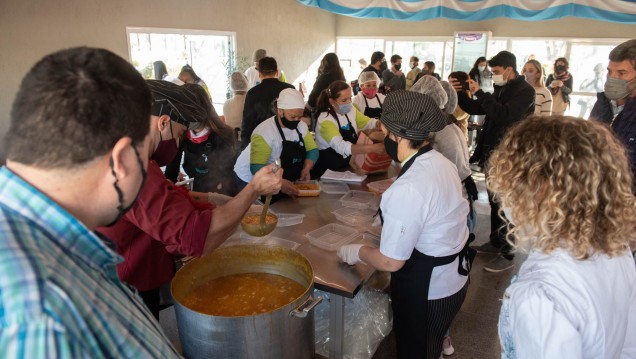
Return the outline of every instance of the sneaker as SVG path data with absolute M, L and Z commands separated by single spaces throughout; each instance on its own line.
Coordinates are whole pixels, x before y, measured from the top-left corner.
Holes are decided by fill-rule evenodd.
M 452 355 L 454 352 L 454 347 L 452 346 L 451 337 L 449 336 L 445 336 L 443 340 L 443 347 L 442 354 L 448 356 Z
M 513 260 L 508 259 L 501 255 L 489 262 L 484 266 L 484 270 L 489 272 L 496 273 L 502 272 L 511 269 L 514 265 Z
M 472 246 L 470 247 L 477 251 L 477 253 L 488 254 L 498 254 L 502 251 L 498 248 L 494 246 L 489 242 L 486 243 L 478 246 Z

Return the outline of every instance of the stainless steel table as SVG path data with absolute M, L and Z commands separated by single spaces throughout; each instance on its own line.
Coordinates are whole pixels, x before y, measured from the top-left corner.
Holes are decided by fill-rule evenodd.
M 365 282 L 373 273 L 375 269 L 363 263 L 351 266 L 341 262 L 335 252 L 322 249 L 312 245 L 304 235 L 309 232 L 330 223 L 339 223 L 332 212 L 342 207 L 339 201 L 343 194 L 327 194 L 323 192 L 317 197 L 290 197 L 282 199 L 271 206 L 272 210 L 278 213 L 301 213 L 305 216 L 302 224 L 288 227 L 279 227 L 270 235 L 299 243 L 300 245 L 296 250 L 307 258 L 311 263 L 314 270 L 315 287 L 331 294 L 329 314 L 329 358 L 343 358 L 344 321 L 345 309 L 345 298 L 353 298 Z M 396 175 L 399 169 L 394 166 L 387 173 L 371 175 L 361 184 L 348 184 L 351 190 L 367 190 L 366 183 L 388 178 Z

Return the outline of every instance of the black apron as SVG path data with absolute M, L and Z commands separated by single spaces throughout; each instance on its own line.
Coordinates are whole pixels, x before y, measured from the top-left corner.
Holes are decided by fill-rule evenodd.
M 281 166 L 284 170 L 283 174 L 283 178 L 292 182 L 293 182 L 299 179 L 303 168 L 306 155 L 306 149 L 303 141 L 303 137 L 298 129 L 296 128 L 299 140 L 298 142 L 290 141 L 286 140 L 281 127 L 278 117 L 275 118 L 275 123 L 282 139 L 282 149 L 280 157 L 281 162 Z
M 426 358 L 427 352 L 426 334 L 428 330 L 428 292 L 433 269 L 436 267 L 450 264 L 459 256 L 459 264 L 458 273 L 467 277 L 476 252 L 468 246 L 469 240 L 461 251 L 452 255 L 441 257 L 428 256 L 414 249 L 410 257 L 401 269 L 391 274 L 391 291 L 392 307 L 394 316 L 393 329 L 395 331 L 397 354 L 398 359 Z M 432 146 L 428 145 L 419 149 L 417 153 L 406 162 L 400 171 L 398 178 L 406 173 L 417 157 L 431 150 Z M 382 212 L 378 211 L 382 219 Z
M 282 139 L 282 149 L 280 157 L 281 162 L 281 166 L 284 170 L 283 174 L 283 178 L 292 182 L 293 182 L 299 179 L 303 168 L 306 155 L 306 149 L 303 141 L 303 137 L 298 129 L 296 129 L 299 140 L 298 142 L 290 141 L 286 140 L 277 116 L 274 121 Z M 272 197 L 271 203 L 273 203 L 287 196 L 287 195 L 281 192 Z
M 327 169 L 336 170 L 348 167 L 351 156 L 344 158 L 331 147 L 320 151 L 319 152 L 319 157 L 314 167 L 312 168 L 311 177 L 316 178 L 322 176 Z M 338 125 L 340 134 L 344 140 L 354 145 L 358 142 L 358 136 L 355 129 L 351 123 L 347 114 L 345 114 L 347 121 L 347 128 L 341 125 L 337 115 L 330 110 L 329 114 L 334 117 Z
M 382 111 L 382 104 L 377 94 L 375 96 L 376 100 L 377 99 L 380 106 L 379 108 L 370 108 L 367 100 L 366 96 L 362 96 L 365 102 L 366 107 L 365 108 L 364 115 L 370 118 L 379 119 L 381 115 Z

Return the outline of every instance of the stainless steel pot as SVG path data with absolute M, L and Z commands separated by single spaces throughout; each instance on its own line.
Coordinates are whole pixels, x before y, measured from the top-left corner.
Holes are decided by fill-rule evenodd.
M 294 251 L 283 247 L 262 245 L 239 245 L 221 248 L 205 256 L 191 261 L 178 271 L 172 282 L 171 291 L 174 298 L 177 323 L 183 353 L 186 358 L 270 358 L 274 359 L 285 358 L 293 359 L 314 358 L 315 344 L 314 313 L 312 309 L 322 301 L 321 297 L 313 298 L 313 271 L 309 262 L 306 258 Z M 213 279 L 234 274 L 255 272 L 282 275 L 297 282 L 306 288 L 302 295 L 289 304 L 270 312 L 252 316 L 234 317 L 212 316 L 194 311 L 181 304 L 185 296 L 200 285 Z

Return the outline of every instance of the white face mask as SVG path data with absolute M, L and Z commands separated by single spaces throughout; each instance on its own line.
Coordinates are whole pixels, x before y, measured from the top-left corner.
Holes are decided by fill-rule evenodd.
M 486 66 L 478 66 L 478 70 L 481 72 L 483 72 L 486 68 Z
M 504 75 L 502 74 L 500 75 L 492 75 L 492 78 L 494 85 L 500 86 L 504 86 L 507 82 L 507 80 L 504 80 Z

